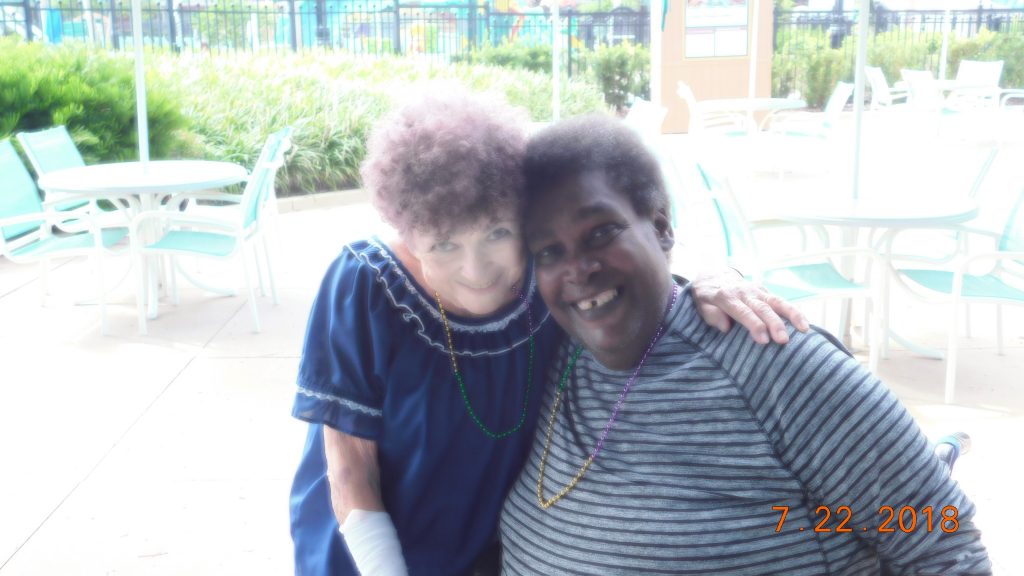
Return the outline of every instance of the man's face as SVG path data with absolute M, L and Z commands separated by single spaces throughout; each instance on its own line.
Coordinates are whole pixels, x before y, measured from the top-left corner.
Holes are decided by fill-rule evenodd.
M 571 335 L 582 342 L 603 365 L 615 369 L 625 369 L 635 365 L 661 323 L 671 289 L 667 254 L 673 243 L 672 231 L 666 215 L 643 216 L 636 213 L 628 197 L 612 189 L 602 172 L 587 172 L 564 180 L 529 206 L 525 227 L 528 248 L 535 257 L 539 291 L 557 322 Z

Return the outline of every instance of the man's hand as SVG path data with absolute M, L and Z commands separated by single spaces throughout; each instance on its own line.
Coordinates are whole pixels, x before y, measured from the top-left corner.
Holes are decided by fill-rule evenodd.
M 710 274 L 701 274 L 692 283 L 693 295 L 700 315 L 706 323 L 724 332 L 729 330 L 734 319 L 749 331 L 755 342 L 765 344 L 772 340 L 780 344 L 788 343 L 788 335 L 783 319 L 787 319 L 798 331 L 805 332 L 810 328 L 807 319 L 799 309 L 781 298 L 770 293 L 761 286 L 743 278 L 733 268 Z

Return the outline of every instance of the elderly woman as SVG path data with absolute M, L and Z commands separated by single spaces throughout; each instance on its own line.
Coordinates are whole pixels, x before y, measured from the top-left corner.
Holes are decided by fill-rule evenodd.
M 550 366 L 541 403 L 542 420 L 522 474 L 510 492 L 500 520 L 505 574 L 877 574 L 884 568 L 900 574 L 986 574 L 992 569 L 972 518 L 976 510 L 929 448 L 929 444 L 899 401 L 833 339 L 821 332 L 793 333 L 787 346 L 752 347 L 736 329 L 724 334 L 699 321 L 690 285 L 670 275 L 668 257 L 673 241 L 668 199 L 658 165 L 633 133 L 611 118 L 585 117 L 554 126 L 531 140 L 525 162 L 527 205 L 524 228 L 539 291 L 554 320 L 570 334 Z
M 364 240 L 347 245 L 328 270 L 311 311 L 299 372 L 293 415 L 311 424 L 290 498 L 297 574 L 450 574 L 469 574 L 478 558 L 493 546 L 501 504 L 520 469 L 534 433 L 543 376 L 563 336 L 538 296 L 520 231 L 522 162 L 526 144 L 523 117 L 507 106 L 464 94 L 446 94 L 407 106 L 383 123 L 373 135 L 362 174 L 379 213 L 397 230 L 397 238 Z M 704 284 L 705 304 L 716 304 L 738 316 L 765 342 L 770 328 L 782 340 L 789 336 L 773 308 L 802 323 L 802 317 L 784 303 L 753 289 L 720 289 L 713 278 Z

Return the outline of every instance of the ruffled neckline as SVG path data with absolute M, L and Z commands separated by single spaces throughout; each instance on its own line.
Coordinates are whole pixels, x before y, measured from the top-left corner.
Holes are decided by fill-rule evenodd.
M 500 354 L 529 340 L 527 309 L 528 305 L 533 317 L 533 335 L 537 334 L 544 322 L 551 322 L 548 311 L 539 297 L 533 271 L 533 258 L 527 261 L 525 300 L 513 301 L 491 315 L 478 318 L 468 318 L 445 311 L 452 332 L 457 355 L 469 356 Z M 349 248 L 358 259 L 375 270 L 376 276 L 390 303 L 401 315 L 402 320 L 412 325 L 418 334 L 431 346 L 447 353 L 447 340 L 440 312 L 432 295 L 416 282 L 413 276 L 390 247 L 377 236 L 367 240 L 351 244 Z

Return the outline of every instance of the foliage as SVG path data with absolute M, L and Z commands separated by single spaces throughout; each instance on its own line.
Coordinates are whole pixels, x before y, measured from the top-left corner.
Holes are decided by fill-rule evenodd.
M 339 52 L 245 55 L 223 58 L 205 54 L 146 53 L 148 110 L 152 158 L 193 157 L 232 161 L 251 167 L 268 133 L 292 124 L 294 148 L 279 179 L 281 193 L 301 193 L 358 186 L 358 168 L 365 154 L 365 142 L 374 123 L 402 98 L 421 94 L 426 82 L 453 81 L 474 90 L 494 92 L 514 105 L 524 107 L 534 120 L 550 119 L 552 88 L 549 75 L 463 63 L 444 67 L 431 66 L 418 59 L 389 56 L 378 58 L 358 57 Z M 6 63 L 0 70 L 0 138 L 16 132 L 66 123 L 88 162 L 137 158 L 133 69 L 132 57 L 72 43 L 59 47 L 5 39 L 0 45 Z M 599 91 L 584 82 L 570 81 L 561 88 L 563 114 L 573 115 L 605 108 Z
M 90 50 L 74 43 L 53 47 L 37 43 L 26 43 L 14 38 L 0 39 L 0 53 L 4 54 L 5 63 L 0 69 L 0 137 L 8 137 L 15 132 L 35 130 L 65 124 L 88 162 L 136 159 L 138 145 L 136 121 L 134 67 L 130 56 Z M 151 138 L 151 152 L 155 158 L 179 153 L 182 142 L 181 133 L 188 123 L 178 106 L 175 87 L 155 74 L 147 73 L 147 108 L 150 133 L 157 137 Z
M 584 55 L 583 61 L 589 78 L 600 88 L 608 105 L 618 110 L 623 109 L 632 96 L 650 99 L 650 54 L 648 48 L 627 42 L 611 46 L 600 46 L 592 52 Z
M 496 46 L 487 46 L 478 49 L 464 56 L 453 56 L 452 61 L 457 62 L 478 63 L 501 67 L 522 69 L 540 73 L 548 73 L 552 70 L 551 47 L 547 45 L 529 45 L 506 42 Z
M 813 107 L 820 107 L 827 99 L 836 83 L 841 80 L 852 81 L 856 38 L 856 33 L 846 37 L 841 47 L 836 49 L 830 47 L 826 29 L 792 29 L 778 35 L 779 43 L 774 56 L 773 69 L 773 95 L 782 96 L 798 93 Z M 928 69 L 937 75 L 942 41 L 942 32 L 919 31 L 909 35 L 906 31 L 890 30 L 872 35 L 868 50 L 868 61 L 873 65 L 881 67 L 890 84 L 900 79 L 902 69 Z M 948 50 L 948 76 L 953 77 L 962 59 L 1004 60 L 1002 86 L 1007 87 L 1024 85 L 1024 35 L 1017 33 L 996 33 L 983 28 L 974 36 L 967 38 L 951 35 Z
M 622 107 L 634 96 L 649 98 L 650 88 L 650 56 L 648 48 L 626 42 L 612 46 L 600 46 L 592 51 L 582 48 L 574 51 L 579 55 L 579 61 L 584 70 L 583 79 L 599 87 L 607 105 L 617 109 Z M 506 43 L 498 46 L 490 46 L 479 49 L 462 58 L 452 59 L 508 68 L 529 70 L 542 74 L 551 75 L 551 48 L 546 45 L 534 46 Z

